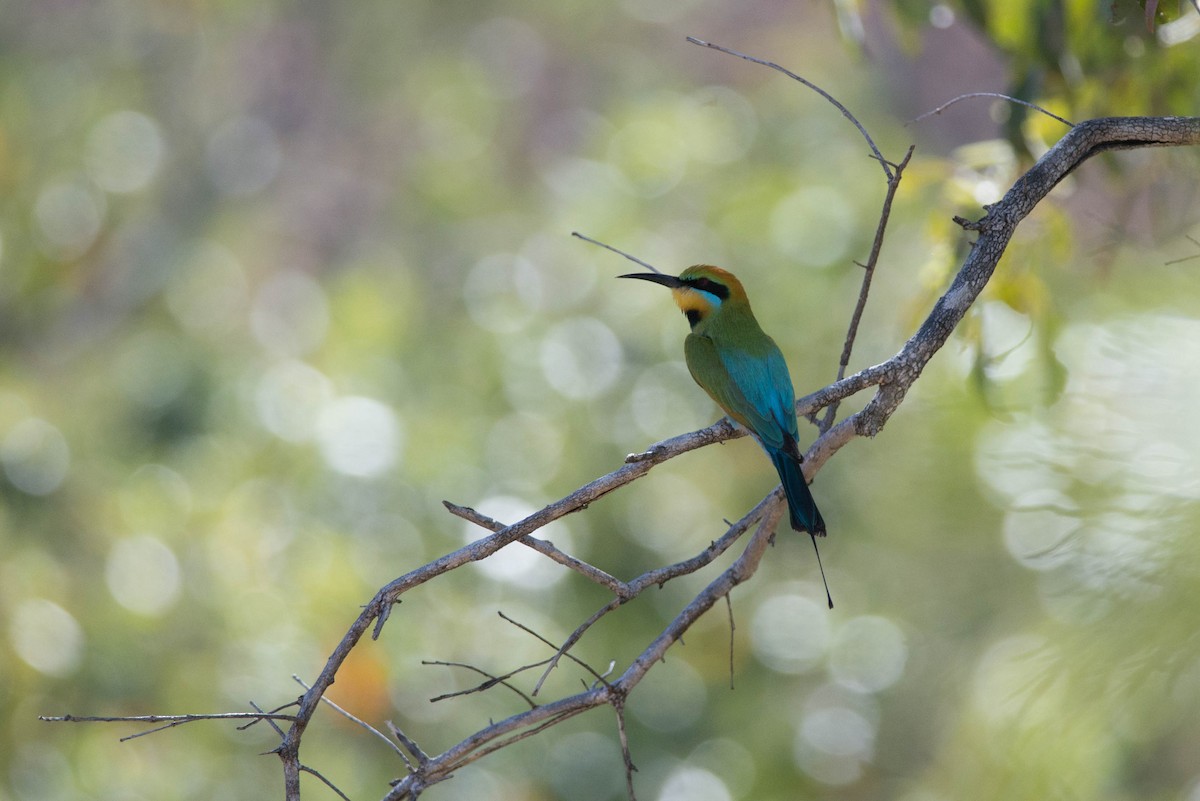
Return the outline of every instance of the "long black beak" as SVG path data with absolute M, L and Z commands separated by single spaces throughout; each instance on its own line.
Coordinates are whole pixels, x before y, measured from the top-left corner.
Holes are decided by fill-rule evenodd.
M 666 274 L 656 273 L 636 273 L 634 274 L 625 274 L 617 277 L 645 280 L 671 288 L 677 288 L 684 285 L 678 277 Z

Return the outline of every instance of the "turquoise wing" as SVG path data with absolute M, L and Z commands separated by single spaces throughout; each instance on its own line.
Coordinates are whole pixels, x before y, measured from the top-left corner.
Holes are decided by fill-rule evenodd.
M 719 351 L 713 341 L 706 336 L 691 334 L 685 340 L 685 358 L 693 377 L 730 417 L 752 431 L 771 459 L 779 475 L 787 497 L 792 528 L 819 536 L 825 536 L 826 526 L 811 494 L 801 467 L 802 459 L 797 446 L 798 428 L 795 412 L 794 392 L 786 364 L 778 348 L 770 338 L 763 335 L 757 353 L 743 349 Z
M 685 358 L 693 377 L 729 416 L 752 431 L 767 449 L 778 450 L 793 447 L 799 434 L 794 409 L 794 392 L 786 364 L 777 346 L 767 336 L 757 353 L 739 348 L 720 353 L 711 339 L 702 335 L 690 334 L 685 341 Z

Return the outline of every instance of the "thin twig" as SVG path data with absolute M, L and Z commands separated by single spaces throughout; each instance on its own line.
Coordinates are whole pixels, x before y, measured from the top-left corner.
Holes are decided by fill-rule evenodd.
M 335 785 L 318 771 L 306 765 L 300 765 L 300 770 L 316 777 L 337 794 L 344 801 L 350 801 L 349 797 L 344 793 Z
M 258 712 L 229 712 L 227 713 L 204 713 L 173 715 L 101 716 L 81 716 L 77 715 L 49 716 L 41 715 L 37 718 L 44 722 L 62 722 L 71 723 L 94 722 L 129 722 L 152 723 L 172 722 L 180 724 L 203 720 L 258 720 L 267 719 L 293 721 L 297 716 Z M 295 702 L 285 705 L 291 706 Z
M 577 627 L 558 649 L 553 657 L 551 658 L 532 691 L 532 695 L 536 697 L 550 674 L 557 666 L 562 656 L 566 655 L 568 650 L 573 647 L 588 629 L 601 618 L 627 601 L 629 598 L 618 596 L 599 609 Z
M 825 90 L 808 80 L 774 62 L 764 60 L 709 42 L 688 35 L 686 38 L 688 42 L 719 51 L 776 70 L 816 92 L 833 105 L 856 127 L 867 143 L 889 180 L 892 176 L 892 164 L 886 160 L 864 127 L 858 120 L 844 105 Z
M 735 633 L 736 628 L 732 606 L 731 595 L 726 593 L 725 599 L 727 608 L 729 627 L 729 666 L 730 688 L 731 690 L 735 689 L 734 682 L 735 667 L 734 663 Z
M 429 761 L 429 757 L 419 746 L 416 742 L 403 733 L 395 723 L 388 719 L 386 724 L 391 734 L 412 756 L 416 761 L 418 766 L 422 766 Z M 409 759 L 401 752 L 402 758 L 408 766 L 411 772 L 413 766 Z
M 631 261 L 640 265 L 657 274 L 664 274 L 652 265 L 634 256 L 605 243 L 599 241 L 577 232 L 572 232 L 572 236 L 579 238 L 590 243 L 594 244 L 618 254 Z
M 351 713 L 331 700 L 326 696 L 322 696 L 322 701 L 350 721 L 360 726 L 386 743 L 388 747 L 405 759 L 405 756 L 396 743 L 395 743 L 380 731 Z M 298 675 L 293 674 L 291 678 L 307 690 L 311 690 L 310 686 L 303 681 Z
M 274 721 L 269 718 L 265 718 L 267 722 L 281 738 L 284 736 L 284 730 Z M 257 712 L 265 714 L 264 710 L 256 703 L 251 700 L 250 704 Z M 240 730 L 246 730 L 250 725 L 254 725 L 259 721 L 253 721 L 245 725 L 237 727 Z
M 587 708 L 570 708 L 546 719 L 538 725 L 492 743 L 462 758 L 460 762 L 451 766 L 451 770 L 456 770 L 481 758 L 534 735 L 559 723 L 587 711 Z
M 516 541 L 521 544 L 541 553 L 557 563 L 577 572 L 594 582 L 620 595 L 626 595 L 630 592 L 628 585 L 600 569 L 569 555 L 555 547 L 551 542 L 526 535 Z M 444 507 L 453 514 L 494 532 L 502 531 L 507 526 L 472 508 L 443 500 Z
M 1200 254 L 1194 254 L 1192 255 L 1164 262 L 1164 265 L 1172 265 L 1200 258 Z M 1200 241 L 1190 235 L 1184 234 L 1187 239 L 1198 247 L 1200 247 Z
M 487 690 L 496 685 L 501 685 L 511 690 L 522 698 L 531 708 L 535 708 L 539 705 L 522 691 L 506 680 L 512 676 L 541 665 L 544 661 L 520 667 L 502 676 L 496 676 L 476 666 L 465 663 L 436 660 L 422 660 L 421 665 L 436 666 L 459 667 L 475 672 L 487 678 L 485 682 L 473 688 L 440 695 L 430 699 L 431 703 Z
M 534 637 L 544 644 L 552 648 L 556 648 L 555 644 L 549 640 L 523 624 L 509 617 L 502 612 L 497 613 L 502 619 Z M 605 677 L 588 664 L 572 655 L 568 655 L 568 658 L 587 671 L 599 682 L 603 683 Z M 538 665 L 545 664 L 545 662 L 539 662 Z M 558 652 L 554 657 L 559 657 Z
M 946 109 L 960 101 L 980 97 L 988 97 L 1002 99 L 1040 112 L 1070 127 L 1075 126 L 1072 122 L 1055 114 L 1040 106 L 1005 94 L 993 92 L 973 92 L 958 96 L 930 111 L 924 113 L 905 124 L 906 127 L 914 124 L 930 116 L 939 115 Z
M 610 660 L 608 667 L 604 673 L 600 674 L 596 681 L 591 685 L 584 684 L 585 688 L 589 689 L 593 689 L 605 683 L 607 678 L 615 671 L 616 665 L 615 660 Z
M 415 790 L 490 753 L 575 715 L 604 704 L 611 704 L 616 697 L 627 695 L 655 664 L 662 660 L 665 653 L 689 628 L 734 586 L 750 579 L 756 571 L 782 513 L 782 505 L 771 506 L 737 560 L 698 594 L 637 657 L 619 678 L 614 681 L 495 722 L 430 760 L 423 769 L 400 780 L 385 797 L 384 801 L 411 799 Z
M 867 261 L 863 266 L 863 276 L 859 296 L 849 324 L 837 372 L 837 381 L 843 379 L 851 357 L 853 348 L 883 244 L 893 201 L 901 181 L 903 173 L 915 150 L 915 146 L 910 146 L 904 158 L 896 167 L 888 181 L 886 193 L 871 250 Z M 839 402 L 834 400 L 827 408 L 817 428 L 822 433 L 828 431 L 836 418 Z
M 674 578 L 692 573 L 707 565 L 724 552 L 758 520 L 763 516 L 770 505 L 780 503 L 783 496 L 780 488 L 761 501 L 737 522 L 729 527 L 724 535 L 699 554 L 689 559 L 667 566 L 649 571 L 628 583 L 629 592 L 628 596 L 617 596 L 586 620 L 565 640 L 547 666 L 533 690 L 533 695 L 537 696 L 542 686 L 559 661 L 579 640 L 590 627 L 605 615 L 627 602 L 650 586 L 661 586 Z
M 269 718 L 284 709 L 299 705 L 299 699 L 282 704 L 266 711 L 266 718 L 255 718 L 242 725 L 235 727 L 239 731 L 245 731 L 256 725 L 264 719 L 279 733 L 282 734 L 282 730 Z M 256 711 L 263 712 L 262 708 L 254 702 L 249 703 Z
M 120 738 L 119 742 L 124 742 L 196 721 L 207 720 L 251 720 L 255 722 L 262 720 L 283 720 L 293 722 L 297 721 L 297 716 L 257 712 L 249 713 L 236 712 L 232 713 L 210 713 L 175 715 L 105 716 L 81 716 L 75 715 L 53 716 L 39 716 L 39 720 L 50 722 L 80 723 L 85 722 L 123 722 L 160 723 L 165 724 Z
M 636 801 L 636 795 L 633 780 L 633 773 L 638 770 L 632 759 L 626 726 L 625 715 L 625 696 L 621 695 L 613 699 L 612 704 L 614 709 L 625 774 L 627 793 L 630 801 Z

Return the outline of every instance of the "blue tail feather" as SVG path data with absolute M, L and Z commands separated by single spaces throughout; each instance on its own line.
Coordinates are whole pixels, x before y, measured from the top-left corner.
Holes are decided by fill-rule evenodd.
M 800 460 L 784 450 L 772 450 L 768 453 L 780 477 L 788 503 L 791 525 L 794 530 L 808 532 L 814 536 L 826 536 L 826 526 L 804 477 Z

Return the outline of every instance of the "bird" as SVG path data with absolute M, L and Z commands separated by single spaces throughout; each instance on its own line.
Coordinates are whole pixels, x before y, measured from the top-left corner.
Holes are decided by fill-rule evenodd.
M 712 265 L 694 265 L 675 276 L 659 272 L 638 272 L 618 277 L 645 280 L 668 288 L 691 328 L 684 345 L 685 361 L 694 380 L 717 404 L 729 418 L 748 430 L 767 454 L 780 477 L 788 505 L 791 528 L 809 533 L 821 564 L 815 538 L 827 535 L 826 525 L 803 474 L 794 390 L 787 364 L 776 342 L 762 330 L 753 313 L 744 286 L 732 273 Z M 834 607 L 826 585 L 829 608 Z

